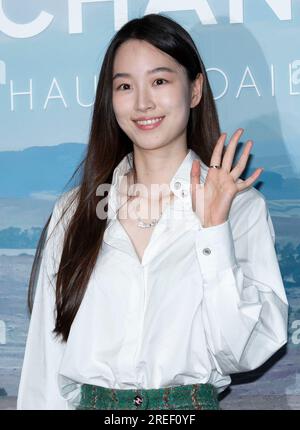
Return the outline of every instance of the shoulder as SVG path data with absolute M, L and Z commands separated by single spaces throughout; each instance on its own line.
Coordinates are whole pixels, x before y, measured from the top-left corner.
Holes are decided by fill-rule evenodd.
M 57 256 L 62 250 L 63 241 L 65 236 L 66 231 L 71 217 L 75 210 L 76 206 L 77 197 L 79 192 L 79 186 L 61 194 L 57 199 L 54 204 L 47 229 L 46 237 L 45 250 L 48 254 L 48 256 L 52 255 L 55 261 L 57 260 Z
M 72 189 L 61 194 L 58 198 L 55 203 L 55 207 L 61 210 L 62 209 L 67 206 L 71 204 L 75 201 L 78 196 L 80 190 L 80 186 L 79 186 L 72 188 Z
M 58 215 L 62 215 L 64 211 L 66 215 L 68 213 L 73 213 L 76 208 L 76 204 L 78 200 L 80 190 L 80 186 L 79 186 L 72 188 L 72 189 L 61 194 L 56 201 L 54 205 L 53 211 Z
M 230 210 L 229 217 L 232 227 L 236 226 L 241 227 L 243 223 L 245 228 L 251 224 L 254 224 L 267 217 L 268 215 L 268 208 L 266 199 L 262 192 L 251 186 L 237 193 L 234 199 Z M 241 179 L 238 181 L 242 181 Z
M 263 206 L 266 204 L 266 199 L 263 193 L 258 190 L 255 187 L 251 186 L 237 193 L 235 197 L 234 201 L 236 205 L 243 205 L 247 207 L 256 205 Z M 239 179 L 238 181 L 240 182 L 244 182 L 243 180 Z
M 53 208 L 49 228 L 49 233 L 54 230 L 58 223 L 61 231 L 62 227 L 65 230 L 71 218 L 75 211 L 80 189 L 80 186 L 77 186 L 68 191 L 65 192 L 60 195 L 55 202 Z

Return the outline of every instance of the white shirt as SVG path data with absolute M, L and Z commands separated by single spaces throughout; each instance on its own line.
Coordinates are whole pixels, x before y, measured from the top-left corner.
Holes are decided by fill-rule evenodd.
M 264 196 L 251 186 L 236 195 L 232 203 L 228 220 L 217 226 L 202 228 L 200 221 L 192 209 L 190 189 L 190 172 L 193 159 L 200 159 L 194 151 L 190 150 L 169 184 L 176 197 L 172 205 L 167 206 L 154 230 L 141 262 L 126 231 L 116 216 L 119 202 L 118 186 L 123 175 L 132 167 L 132 153 L 121 161 L 114 171 L 112 183 L 108 197 L 109 205 L 107 225 L 104 236 L 103 248 L 100 252 L 85 295 L 71 328 L 67 344 L 55 339 L 51 332 L 54 327 L 55 284 L 53 274 L 57 270 L 62 248 L 63 227 L 61 222 L 45 247 L 37 283 L 34 305 L 29 328 L 16 409 L 74 409 L 80 401 L 80 387 L 83 383 L 118 389 L 142 388 L 147 389 L 198 383 L 212 383 L 220 393 L 231 383 L 230 374 L 252 370 L 260 366 L 287 342 L 288 304 L 274 247 L 275 237 L 273 226 Z M 63 194 L 56 202 L 48 231 L 48 238 L 72 190 Z M 201 161 L 201 183 L 205 182 L 208 167 Z

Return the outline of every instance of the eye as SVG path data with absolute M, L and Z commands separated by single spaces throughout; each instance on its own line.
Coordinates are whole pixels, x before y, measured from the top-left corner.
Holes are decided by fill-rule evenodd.
M 169 82 L 164 79 L 160 78 L 155 80 L 158 81 L 160 81 Z M 159 84 L 159 86 L 160 86 L 160 85 Z
M 124 83 L 122 84 L 116 88 L 118 89 L 116 90 L 122 89 L 120 88 L 124 85 L 130 85 L 128 84 Z
M 120 85 L 115 89 L 120 90 L 122 90 L 123 85 L 127 86 L 125 85 L 129 86 L 129 84 L 124 83 Z M 160 79 L 157 79 L 153 82 L 163 81 L 167 83 L 168 81 L 162 78 L 158 78 Z M 157 85 L 160 86 L 161 86 L 161 84 Z

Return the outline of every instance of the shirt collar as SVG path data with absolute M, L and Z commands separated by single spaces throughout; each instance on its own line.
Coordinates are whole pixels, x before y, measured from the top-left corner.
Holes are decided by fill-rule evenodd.
M 192 149 L 189 149 L 187 154 L 179 166 L 172 178 L 169 185 L 173 193 L 178 197 L 176 207 L 178 209 L 191 209 L 190 181 L 190 176 L 193 160 L 196 159 L 200 160 L 201 171 L 200 182 L 204 183 L 208 171 L 208 167 Z M 120 202 L 118 194 L 118 191 L 122 177 L 133 167 L 133 152 L 130 152 L 123 158 L 114 170 L 112 180 L 110 191 L 108 197 L 108 218 L 111 219 L 115 218 L 117 212 L 120 206 Z

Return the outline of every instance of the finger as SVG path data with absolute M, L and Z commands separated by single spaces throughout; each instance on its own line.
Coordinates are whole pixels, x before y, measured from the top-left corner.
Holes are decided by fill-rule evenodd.
M 244 181 L 236 184 L 239 192 L 251 186 L 258 178 L 264 170 L 264 168 L 257 168 L 252 175 Z
M 191 171 L 191 184 L 199 184 L 200 182 L 200 178 L 201 170 L 200 161 L 196 159 L 197 160 L 193 160 Z
M 252 148 L 253 144 L 253 142 L 251 141 L 247 141 L 240 158 L 236 165 L 232 170 L 230 173 L 230 175 L 234 178 L 235 182 L 240 176 L 244 170 L 247 164 L 250 152 Z
M 217 142 L 214 148 L 210 163 L 210 165 L 216 165 L 221 166 L 222 154 L 224 144 L 226 140 L 227 135 L 226 133 L 222 133 L 217 141 Z
M 198 160 L 193 160 L 190 177 L 191 187 L 191 189 L 192 205 L 194 211 L 196 206 L 195 198 L 197 185 L 200 183 L 200 176 L 201 172 L 200 161 Z
M 229 143 L 226 148 L 226 151 L 223 158 L 222 167 L 223 168 L 229 173 L 231 170 L 234 157 L 236 150 L 237 145 L 241 136 L 244 131 L 242 128 L 238 128 L 231 138 Z

